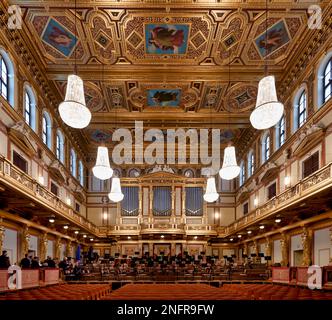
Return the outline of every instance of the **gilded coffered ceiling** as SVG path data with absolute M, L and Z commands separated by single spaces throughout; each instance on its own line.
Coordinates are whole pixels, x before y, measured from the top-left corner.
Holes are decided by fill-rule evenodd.
M 75 1 L 34 1 L 12 0 L 9 4 L 19 4 L 24 12 L 25 37 L 37 53 L 36 57 L 49 79 L 54 85 L 59 103 L 64 97 L 67 74 L 73 71 L 76 60 L 78 73 L 84 80 L 87 105 L 93 113 L 92 122 L 88 128 L 79 133 L 84 148 L 94 148 L 101 138 L 108 139 L 115 127 L 133 128 L 135 120 L 143 120 L 146 127 L 169 128 L 203 128 L 209 127 L 222 128 L 224 136 L 230 137 L 222 142 L 234 139 L 239 143 L 253 131 L 249 124 L 249 115 L 255 104 L 258 80 L 263 76 L 265 63 L 269 66 L 269 71 L 280 81 L 305 41 L 311 36 L 307 25 L 308 7 L 313 1 L 294 0 L 268 1 L 269 11 L 266 21 L 266 1 L 240 0 L 195 0 L 135 1 L 77 0 L 76 16 L 74 8 Z M 315 1 L 325 8 L 329 1 Z M 265 29 L 267 25 L 268 40 L 265 44 Z

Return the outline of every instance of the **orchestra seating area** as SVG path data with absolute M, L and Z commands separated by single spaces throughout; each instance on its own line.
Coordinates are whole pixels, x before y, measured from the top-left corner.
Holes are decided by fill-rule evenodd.
M 110 285 L 106 284 L 60 284 L 62 285 L 57 285 L 40 288 L 10 292 L 5 293 L 0 295 L 0 301 L 3 300 L 99 300 L 109 294 L 111 290 Z
M 332 292 L 327 292 L 308 289 L 304 288 L 267 284 L 226 284 L 220 288 L 215 288 L 205 284 L 152 284 L 128 284 L 114 291 L 102 299 L 109 300 L 332 300 Z

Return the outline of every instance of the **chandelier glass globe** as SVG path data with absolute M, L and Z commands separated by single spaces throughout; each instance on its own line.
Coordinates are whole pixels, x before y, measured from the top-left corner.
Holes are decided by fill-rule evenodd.
M 112 180 L 112 184 L 110 193 L 108 195 L 109 199 L 114 202 L 119 202 L 123 200 L 124 196 L 121 189 L 120 179 L 116 177 L 113 177 Z
M 258 88 L 258 91 L 255 109 L 253 111 L 250 116 L 250 121 L 253 127 L 259 130 L 264 130 L 270 128 L 274 126 L 279 122 L 282 117 L 284 113 L 284 108 L 283 104 L 278 101 L 277 96 L 275 84 L 275 76 L 267 76 L 260 80 Z
M 67 86 L 66 91 L 65 99 L 59 106 L 59 110 L 60 116 L 64 123 L 73 128 L 80 129 L 84 128 L 88 126 L 91 120 L 91 112 L 86 106 L 84 91 L 83 80 L 78 76 L 73 74 L 68 76 Z
M 237 164 L 236 156 L 235 151 L 235 147 L 233 146 L 229 146 L 225 148 L 222 168 L 220 169 L 219 174 L 221 178 L 227 180 L 231 180 L 238 176 L 240 173 L 240 168 Z
M 203 197 L 205 201 L 210 203 L 211 202 L 215 202 L 219 197 L 219 195 L 216 190 L 215 178 L 213 177 L 209 177 L 207 180 L 207 185 L 205 195 L 204 193 Z
M 92 169 L 93 175 L 97 178 L 101 180 L 105 180 L 111 178 L 113 174 L 113 170 L 110 166 L 108 151 L 107 147 L 100 146 L 98 147 L 96 163 L 94 167 Z

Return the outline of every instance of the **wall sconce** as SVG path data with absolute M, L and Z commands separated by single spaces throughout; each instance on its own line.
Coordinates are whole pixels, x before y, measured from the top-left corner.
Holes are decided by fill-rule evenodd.
M 74 233 L 77 234 L 80 232 L 76 230 Z
M 285 176 L 284 181 L 285 186 L 288 187 L 290 186 L 291 180 L 290 176 Z
M 50 218 L 49 221 L 50 223 L 54 223 L 55 221 L 55 219 L 54 218 Z
M 64 226 L 62 227 L 67 230 L 69 228 L 68 225 L 66 225 Z
M 194 239 L 197 240 L 197 236 L 194 236 Z
M 130 240 L 131 238 L 131 236 L 128 236 L 127 239 Z
M 106 220 L 108 219 L 108 214 L 109 213 L 105 212 L 103 214 L 103 219 Z
M 86 236 L 84 233 L 83 238 L 87 238 L 87 234 Z

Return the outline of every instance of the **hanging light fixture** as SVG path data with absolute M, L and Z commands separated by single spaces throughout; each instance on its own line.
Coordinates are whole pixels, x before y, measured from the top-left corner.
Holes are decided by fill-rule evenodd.
M 101 180 L 105 180 L 111 178 L 113 174 L 113 171 L 110 165 L 108 152 L 108 148 L 103 146 L 99 146 L 97 152 L 97 157 L 95 166 L 91 169 L 95 177 Z
M 225 148 L 222 168 L 220 169 L 219 174 L 221 178 L 227 180 L 231 180 L 238 176 L 240 173 L 240 168 L 237 164 L 236 156 L 235 151 L 235 147 L 229 145 L 229 146 Z
M 77 36 L 76 1 L 75 2 L 75 8 L 74 12 L 75 16 L 75 46 L 74 44 L 75 51 L 74 56 L 75 60 L 74 67 L 74 74 L 69 75 L 67 81 L 67 85 L 65 99 L 59 106 L 59 111 L 61 119 L 69 126 L 77 129 L 81 129 L 87 127 L 91 120 L 91 112 L 86 106 L 85 98 L 83 81 L 77 74 L 76 52 Z
M 227 180 L 231 180 L 236 177 L 240 174 L 240 168 L 237 164 L 236 155 L 234 146 L 233 145 L 232 147 L 230 142 L 226 148 L 225 148 L 224 152 L 223 163 L 222 167 L 219 171 L 219 174 L 221 178 Z M 231 88 L 231 81 L 230 77 L 231 77 L 230 65 L 231 61 L 229 61 L 228 68 L 228 76 L 229 88 Z M 229 115 L 228 123 L 229 131 L 230 129 L 230 117 Z
M 209 202 L 214 202 L 219 198 L 219 194 L 217 193 L 216 188 L 215 178 L 213 177 L 209 177 L 207 180 L 207 185 L 205 195 L 204 193 L 203 197 L 205 201 L 211 203 Z
M 91 114 L 90 110 L 86 107 L 85 98 L 84 92 L 83 81 L 79 76 L 73 74 L 68 76 L 65 100 L 59 105 L 59 111 L 61 119 L 69 126 L 74 128 L 81 129 L 86 127 L 89 125 L 91 118 Z
M 254 128 L 260 130 L 264 130 L 272 127 L 276 125 L 280 120 L 284 112 L 284 108 L 283 104 L 278 101 L 277 96 L 275 82 L 275 77 L 268 75 L 267 55 L 268 29 L 268 1 L 266 0 L 266 7 L 265 40 L 265 77 L 259 81 L 257 99 L 255 108 L 250 116 L 250 122 Z
M 275 84 L 275 76 L 267 76 L 260 80 L 258 88 L 258 93 L 257 97 L 256 106 L 250 116 L 250 121 L 253 127 L 259 130 L 264 130 L 270 128 L 274 126 L 279 122 L 283 115 L 284 111 L 284 107 L 282 103 L 278 102 Z
M 123 200 L 124 196 L 124 195 L 121 190 L 121 188 L 120 179 L 117 177 L 113 177 L 112 180 L 112 184 L 110 193 L 108 195 L 109 199 L 114 202 L 119 202 Z

